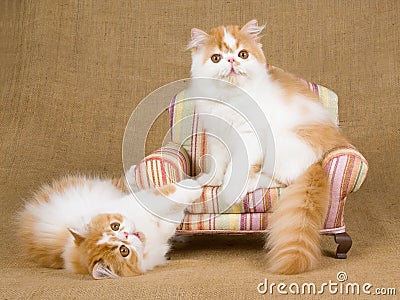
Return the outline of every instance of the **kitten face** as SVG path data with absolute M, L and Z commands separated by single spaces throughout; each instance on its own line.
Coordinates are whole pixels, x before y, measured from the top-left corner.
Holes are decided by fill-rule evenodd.
M 233 83 L 240 84 L 245 78 L 254 78 L 261 70 L 265 70 L 265 58 L 259 42 L 259 34 L 265 26 L 258 26 L 257 21 L 253 20 L 242 27 L 236 26 L 222 26 L 212 29 L 209 33 L 196 29 L 192 29 L 192 39 L 188 47 L 192 52 L 192 67 L 191 71 L 193 77 L 205 77 L 225 80 Z
M 145 238 L 143 234 L 135 231 L 135 225 L 120 214 L 100 214 L 93 218 L 88 226 L 86 234 L 81 234 L 70 229 L 71 233 L 74 237 L 75 243 L 78 248 L 81 256 L 87 263 L 88 271 L 95 279 L 114 278 L 120 276 L 134 276 L 143 273 L 141 265 L 143 260 L 143 251 L 145 243 Z

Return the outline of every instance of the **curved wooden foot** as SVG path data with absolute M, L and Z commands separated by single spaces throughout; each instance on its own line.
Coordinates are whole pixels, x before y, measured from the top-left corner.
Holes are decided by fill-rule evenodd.
M 341 259 L 346 259 L 347 257 L 347 253 L 350 249 L 352 245 L 352 240 L 350 236 L 345 232 L 343 233 L 339 233 L 334 235 L 334 236 L 335 241 L 338 245 L 336 252 L 336 258 Z

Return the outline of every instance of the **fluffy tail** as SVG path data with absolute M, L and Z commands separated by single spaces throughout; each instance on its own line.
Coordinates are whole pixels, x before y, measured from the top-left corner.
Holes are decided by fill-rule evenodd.
M 320 235 L 319 231 L 322 227 L 326 216 L 329 200 L 329 187 L 323 167 L 320 163 L 315 163 L 308 168 L 295 182 L 287 187 L 284 193 L 277 203 L 276 210 L 271 214 L 270 225 L 266 247 L 269 251 L 267 255 L 269 270 L 274 273 L 287 274 L 295 274 L 307 271 L 315 268 L 319 261 L 321 255 L 320 244 Z

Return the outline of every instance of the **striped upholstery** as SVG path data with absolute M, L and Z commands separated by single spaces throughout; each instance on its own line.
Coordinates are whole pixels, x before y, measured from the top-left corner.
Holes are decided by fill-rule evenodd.
M 136 182 L 138 189 L 147 189 L 161 186 L 175 182 L 179 182 L 188 176 L 186 175 L 190 169 L 190 160 L 186 151 L 177 144 L 173 143 L 170 143 L 165 146 L 155 151 L 142 160 L 134 170 L 135 178 L 132 182 Z
M 226 211 L 220 212 L 218 202 L 218 187 L 205 187 L 201 199 L 188 208 L 187 213 L 180 229 L 185 230 L 226 230 L 230 231 L 241 230 L 250 231 L 265 230 L 267 226 L 268 214 L 273 210 L 274 204 L 278 201 L 283 188 L 259 189 L 249 194 L 239 203 L 232 206 Z M 345 205 L 348 194 L 359 189 L 366 176 L 368 165 L 364 157 L 354 148 L 339 148 L 327 154 L 323 162 L 331 187 L 331 198 L 323 232 L 330 233 L 336 233 L 343 232 L 345 227 L 343 218 Z M 143 189 L 162 185 L 181 180 L 186 177 L 186 172 L 189 168 L 189 159 L 184 148 L 180 148 L 177 144 L 172 143 L 146 157 L 135 169 L 135 175 L 139 188 Z
M 199 174 L 201 167 L 198 159 L 205 153 L 207 146 L 204 133 L 198 133 L 198 119 L 193 101 L 185 101 L 185 91 L 181 91 L 172 101 L 170 107 L 171 143 L 150 155 L 137 165 L 135 172 L 136 180 L 139 188 L 148 188 L 182 180 L 187 174 L 193 176 Z M 206 187 L 200 200 L 190 206 L 179 229 L 183 231 L 198 232 L 244 232 L 266 230 L 268 223 L 268 217 L 279 198 L 283 188 L 260 189 L 248 194 L 241 202 L 234 205 L 225 211 L 221 211 L 218 202 L 218 187 Z M 367 174 L 368 166 L 366 159 L 351 145 L 345 148 L 334 149 L 324 156 L 323 164 L 331 187 L 331 198 L 327 215 L 322 233 L 338 233 L 346 231 L 343 218 L 345 205 L 348 194 L 359 189 Z M 318 93 L 324 106 L 330 111 L 333 119 L 337 122 L 337 108 L 338 100 L 335 93 L 324 87 L 304 81 L 314 92 Z
M 209 230 L 214 231 L 223 231 L 227 230 L 232 231 L 258 231 L 266 229 L 267 221 L 269 213 L 261 213 L 249 213 L 235 214 L 231 213 L 219 214 L 186 214 L 183 222 L 178 228 L 178 230 L 193 231 Z

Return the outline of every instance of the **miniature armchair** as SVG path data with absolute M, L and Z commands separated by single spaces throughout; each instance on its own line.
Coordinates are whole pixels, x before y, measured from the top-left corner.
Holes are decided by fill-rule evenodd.
M 198 132 L 199 122 L 193 101 L 179 101 L 185 98 L 185 91 L 183 90 L 172 99 L 169 109 L 171 132 L 171 139 L 168 144 L 150 154 L 137 164 L 130 176 L 135 176 L 134 180 L 126 179 L 137 183 L 137 188 L 142 189 L 152 188 L 179 181 L 188 176 L 196 176 L 201 172 L 200 159 L 207 151 L 207 136 L 202 132 Z M 284 187 L 264 189 L 259 189 L 247 194 L 240 202 L 233 205 L 227 209 L 222 210 L 218 198 L 219 187 L 211 186 L 205 186 L 202 197 L 187 209 L 184 219 L 177 229 L 177 234 L 247 234 L 264 232 L 268 230 L 268 221 L 275 205 L 279 199 Z M 357 191 L 361 186 L 367 174 L 368 164 L 366 160 L 358 150 L 351 144 L 340 148 L 332 149 L 323 157 L 323 165 L 329 181 L 331 190 L 329 207 L 321 233 L 325 235 L 333 235 L 337 244 L 336 258 L 346 258 L 352 244 L 352 238 L 348 235 L 344 221 L 345 204 L 350 193 Z M 334 92 L 325 87 L 302 80 L 312 91 L 318 94 L 322 103 L 330 113 L 333 119 L 338 123 L 338 97 Z M 184 118 L 189 118 L 189 122 L 178 122 Z

